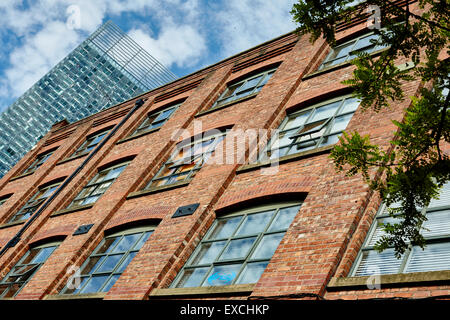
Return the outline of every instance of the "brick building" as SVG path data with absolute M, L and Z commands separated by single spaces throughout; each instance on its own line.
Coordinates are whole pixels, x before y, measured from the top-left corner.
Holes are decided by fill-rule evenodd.
M 446 195 L 429 207 L 433 241 L 424 252 L 412 246 L 404 260 L 395 260 L 390 250 L 378 255 L 370 246 L 379 233 L 375 223 L 383 220 L 383 206 L 378 196 L 370 191 L 361 178 L 336 173 L 329 153 L 343 130 L 370 134 L 374 142 L 386 147 L 396 130 L 390 119 L 401 120 L 410 100 L 406 100 L 381 113 L 359 110 L 358 102 L 341 82 L 350 76 L 354 67 L 348 63 L 352 50 L 359 49 L 376 54 L 384 49 L 367 40 L 374 37 L 364 23 L 339 25 L 338 47 L 330 48 L 322 39 L 311 45 L 308 37 L 290 33 L 229 58 L 185 77 L 74 123 L 58 122 L 39 142 L 0 182 L 0 280 L 0 297 L 19 299 L 97 299 L 226 298 L 236 299 L 306 293 L 330 299 L 363 299 L 379 297 L 418 297 L 448 294 L 450 247 L 447 241 L 449 217 L 445 207 L 450 204 Z M 404 88 L 408 97 L 417 94 L 420 83 L 408 82 Z

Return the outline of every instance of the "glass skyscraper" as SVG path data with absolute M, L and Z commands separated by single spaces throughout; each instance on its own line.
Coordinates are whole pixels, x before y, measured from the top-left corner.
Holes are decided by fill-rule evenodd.
M 98 29 L 29 89 L 0 115 L 0 178 L 30 150 L 43 135 L 51 128 L 52 124 L 66 118 L 70 123 L 78 120 L 149 90 L 163 85 L 176 79 L 175 75 L 143 49 L 111 22 L 107 22 Z

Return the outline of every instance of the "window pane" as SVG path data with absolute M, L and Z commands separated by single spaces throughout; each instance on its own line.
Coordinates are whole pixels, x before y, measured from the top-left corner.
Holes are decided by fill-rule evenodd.
M 218 241 L 220 242 L 206 243 L 201 245 L 200 248 L 195 256 L 190 263 L 190 265 L 195 265 L 206 264 L 211 263 L 216 260 L 217 257 L 225 245 L 227 241 Z
M 124 256 L 121 254 L 117 255 L 112 255 L 105 258 L 104 261 L 100 267 L 96 270 L 95 271 L 96 273 L 111 272 L 113 271 L 115 267 L 122 258 Z
M 135 250 L 139 250 L 145 243 L 153 232 L 154 231 L 149 231 L 145 233 L 144 234 L 141 238 L 136 244 L 133 249 Z
M 283 130 L 287 130 L 292 128 L 296 128 L 304 124 L 306 120 L 311 112 L 310 110 L 303 112 L 295 116 L 291 116 L 283 129 Z
M 328 118 L 334 115 L 337 109 L 341 103 L 341 101 L 338 101 L 333 103 L 325 105 L 316 109 L 316 111 L 313 116 L 308 122 L 311 123 L 320 120 Z
M 228 285 L 232 284 L 233 280 L 237 275 L 241 267 L 241 264 L 235 264 L 231 265 L 218 266 L 214 267 L 205 281 L 202 286 L 219 286 Z
M 275 211 L 271 210 L 266 212 L 248 215 L 239 229 L 236 235 L 243 236 L 241 235 L 246 235 L 255 234 L 263 231 L 267 225 L 270 219 L 273 215 Z
M 284 233 L 277 233 L 279 234 L 274 234 L 266 235 L 262 238 L 261 242 L 258 245 L 256 249 L 253 253 L 251 257 L 251 259 L 270 259 L 273 255 L 284 235 Z
M 353 115 L 354 114 L 349 114 L 347 115 L 341 116 L 334 119 L 330 133 L 339 132 L 344 131 L 345 130 Z
M 233 240 L 230 242 L 225 250 L 221 255 L 219 260 L 223 261 L 232 259 L 245 258 L 256 239 L 256 237 L 252 237 L 252 238 Z
M 90 278 L 87 283 L 84 287 L 80 292 L 81 293 L 93 293 L 98 292 L 105 282 L 109 276 L 94 276 Z
M 387 249 L 380 253 L 376 252 L 378 251 L 371 250 L 364 253 L 357 271 L 356 270 L 355 276 L 365 276 L 375 274 L 389 274 L 398 273 L 402 260 L 395 257 L 393 249 Z
M 247 264 L 243 271 L 236 282 L 236 284 L 242 284 L 255 283 L 259 280 L 261 276 L 268 264 L 268 262 L 260 262 L 256 263 L 251 263 Z
M 300 206 L 295 206 L 293 207 L 292 207 L 280 209 L 277 215 L 273 221 L 268 231 L 276 231 L 283 230 L 287 229 L 294 218 L 298 212 L 300 208 Z
M 357 109 L 360 103 L 360 100 L 356 98 L 349 98 L 345 100 L 343 107 L 340 112 L 341 114 L 349 112 L 354 111 Z
M 450 210 L 443 210 L 439 211 L 427 213 L 427 218 L 428 220 L 423 223 L 423 229 L 421 233 L 425 238 L 436 237 L 442 237 L 450 234 Z
M 126 258 L 123 260 L 115 271 L 115 273 L 122 273 L 135 256 L 136 256 L 137 252 L 133 252 L 129 254 L 128 254 Z
M 53 247 L 46 247 L 40 250 L 39 252 L 32 261 L 32 263 L 42 263 L 46 261 L 47 259 L 56 248 L 56 246 L 51 246 Z
M 405 272 L 421 272 L 443 270 L 450 270 L 450 243 L 442 243 L 440 244 L 430 244 L 426 246 L 424 250 L 417 246 L 413 248 L 411 253 L 411 257 Z
M 208 238 L 209 239 L 216 239 L 227 238 L 231 236 L 233 234 L 242 218 L 242 216 L 237 216 L 239 217 L 236 217 L 225 219 L 218 220 L 215 225 L 213 230 L 210 234 Z
M 114 249 L 112 252 L 124 252 L 130 249 L 136 241 L 140 238 L 141 234 L 139 233 L 135 234 L 126 235 L 123 237 L 122 238 L 118 244 Z
M 109 237 L 104 240 L 103 243 L 100 244 L 98 248 L 95 252 L 97 254 L 107 253 L 107 252 L 111 251 L 111 250 L 118 241 L 120 239 L 117 237 Z
M 84 275 L 92 273 L 104 260 L 105 258 L 105 256 L 101 256 L 103 257 L 93 257 L 89 258 L 88 262 L 83 268 L 80 273 Z
M 183 275 L 177 285 L 177 287 L 196 287 L 200 286 L 201 282 L 206 274 L 209 268 L 208 267 L 200 268 L 185 270 L 184 271 Z
M 120 275 L 113 275 L 108 281 L 104 288 L 103 287 L 102 292 L 108 292 L 117 280 L 118 280 L 119 276 Z

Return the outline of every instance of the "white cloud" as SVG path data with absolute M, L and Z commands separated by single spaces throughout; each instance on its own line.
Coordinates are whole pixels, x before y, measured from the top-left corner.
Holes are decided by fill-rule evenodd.
M 11 94 L 15 96 L 19 96 L 50 70 L 54 65 L 65 57 L 81 40 L 77 32 L 73 31 L 67 30 L 63 22 L 54 21 L 48 24 L 40 31 L 34 35 L 26 38 L 23 46 L 14 50 L 10 55 L 10 60 L 11 66 L 5 73 Z
M 128 34 L 153 56 L 167 67 L 190 68 L 198 68 L 214 55 L 218 60 L 247 49 L 260 43 L 295 29 L 289 12 L 295 0 L 225 0 L 221 2 L 208 2 L 197 0 L 50 0 L 29 1 L 25 10 L 22 0 L 0 1 L 0 15 L 2 19 L 0 33 L 17 38 L 20 45 L 9 53 L 9 65 L 1 76 L 0 91 L 0 102 L 6 98 L 18 97 L 73 49 L 88 35 L 102 24 L 107 16 L 115 17 L 125 13 L 138 14 L 150 22 L 142 25 L 130 21 Z M 71 29 L 66 23 L 69 17 L 67 11 L 68 6 L 77 6 L 80 10 L 80 20 L 79 29 Z M 157 33 L 150 30 L 149 25 L 159 28 Z M 218 54 L 217 43 L 221 48 Z
M 221 39 L 224 49 L 224 53 L 227 55 L 235 54 L 295 29 L 296 27 L 289 12 L 296 0 L 278 0 L 274 1 L 260 0 L 227 0 L 222 10 L 214 17 L 217 22 L 217 36 Z
M 182 66 L 189 67 L 195 65 L 206 52 L 207 47 L 203 36 L 193 27 L 189 25 L 177 25 L 170 23 L 166 23 L 157 38 L 153 38 L 150 34 L 142 29 L 132 29 L 128 34 L 133 39 L 161 63 L 169 68 L 174 64 L 180 67 Z

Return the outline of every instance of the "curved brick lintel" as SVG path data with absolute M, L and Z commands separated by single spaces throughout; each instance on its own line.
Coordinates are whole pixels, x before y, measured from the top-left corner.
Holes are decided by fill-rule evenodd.
M 147 208 L 141 208 L 133 209 L 120 213 L 115 214 L 113 218 L 109 221 L 105 228 L 105 231 L 110 230 L 119 226 L 138 221 L 145 220 L 161 220 L 169 213 L 176 210 L 175 208 L 170 206 L 154 206 Z
M 35 234 L 29 243 L 30 245 L 35 243 L 40 242 L 45 239 L 60 236 L 67 236 L 71 234 L 76 230 L 77 226 L 78 225 L 72 224 L 68 225 L 65 225 L 51 228 L 47 230 L 43 230 L 39 231 L 36 235 Z
M 239 203 L 240 204 L 250 201 L 262 198 L 266 198 L 272 196 L 295 193 L 308 193 L 313 185 L 314 183 L 314 179 L 309 177 L 297 179 L 291 179 L 279 182 L 267 182 L 263 184 L 259 184 L 255 186 L 249 187 L 244 191 L 240 190 L 228 192 L 220 199 L 216 206 L 215 210 L 223 210 L 227 208 L 232 207 Z

